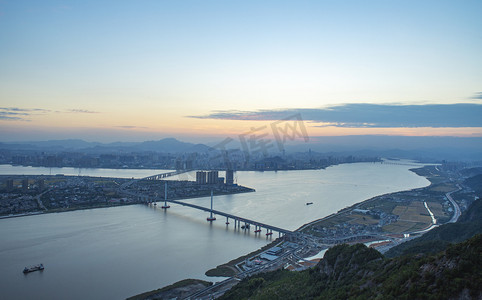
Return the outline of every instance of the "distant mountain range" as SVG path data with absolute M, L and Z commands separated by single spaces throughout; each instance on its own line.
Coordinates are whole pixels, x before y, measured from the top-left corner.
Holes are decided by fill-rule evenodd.
M 14 150 L 51 151 L 55 152 L 64 151 L 78 151 L 94 153 L 125 152 L 143 152 L 147 151 L 151 152 L 174 153 L 184 153 L 203 152 L 207 151 L 211 148 L 203 144 L 195 144 L 186 142 L 182 142 L 174 138 L 166 138 L 156 141 L 134 142 L 119 142 L 109 143 L 89 142 L 78 139 L 39 141 L 34 141 L 11 143 L 0 143 L 0 149 Z
M 300 143 L 286 146 L 286 151 L 293 152 L 301 152 L 310 150 L 323 153 L 336 153 L 344 155 L 377 156 L 411 159 L 427 162 L 444 160 L 459 161 L 477 161 L 482 160 L 482 137 L 462 137 L 440 136 L 399 136 L 377 135 L 355 135 L 353 136 L 336 136 L 310 137 L 310 143 Z
M 283 144 L 286 153 L 303 152 L 311 151 L 328 155 L 349 155 L 390 157 L 412 159 L 426 162 L 443 160 L 460 161 L 473 161 L 482 160 L 482 137 L 439 137 L 368 135 L 356 136 L 311 137 L 308 143 L 287 140 Z M 216 148 L 217 143 L 198 144 L 180 141 L 174 138 L 166 138 L 162 140 L 138 142 L 117 142 L 111 143 L 89 142 L 78 139 L 0 143 L 0 149 L 16 151 L 15 150 L 58 152 L 67 151 L 80 151 L 87 153 L 141 152 L 184 153 L 205 152 L 211 149 L 208 145 L 212 145 Z M 241 142 L 235 139 L 225 146 L 230 149 L 243 149 Z M 277 156 L 280 150 L 276 141 L 272 140 L 272 147 L 268 149 Z

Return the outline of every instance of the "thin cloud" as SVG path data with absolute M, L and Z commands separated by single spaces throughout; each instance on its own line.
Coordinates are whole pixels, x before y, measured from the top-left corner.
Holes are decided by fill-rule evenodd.
M 88 110 L 82 109 L 70 109 L 68 110 L 67 111 L 67 112 L 72 113 L 90 114 L 93 114 L 98 113 L 100 112 Z
M 47 113 L 52 111 L 50 110 L 38 108 L 27 108 L 9 107 L 0 107 L 0 111 L 17 112 L 31 113 L 34 112 Z
M 39 108 L 30 108 L 8 107 L 0 107 L 0 120 L 23 121 L 30 121 L 30 116 L 41 115 L 45 115 L 54 113 L 59 114 L 67 113 L 84 114 L 95 114 L 100 112 L 88 110 L 82 109 L 70 109 L 61 111 L 55 110 L 55 111 L 47 109 Z
M 123 125 L 119 126 L 115 126 L 116 128 L 129 129 L 146 129 L 149 127 L 138 126 L 126 125 Z
M 45 114 L 51 112 L 50 110 L 43 109 L 37 108 L 27 109 L 29 108 L 7 107 L 0 107 L 0 120 L 21 121 L 30 121 L 29 117 L 33 115 Z
M 329 126 L 353 128 L 370 128 L 431 127 L 435 128 L 446 127 L 482 127 L 482 104 L 462 103 L 457 104 L 402 105 L 382 104 L 346 104 L 325 108 L 303 109 L 266 110 L 252 111 L 216 111 L 210 114 L 202 116 L 189 116 L 194 118 L 209 119 L 238 120 L 263 120 L 267 121 L 280 120 L 296 114 L 301 114 L 303 120 L 318 123 L 324 123 L 317 126 L 324 127 Z
M 30 121 L 26 119 L 21 117 L 15 116 L 13 116 L 5 115 L 0 112 L 0 120 L 6 120 L 13 121 L 17 120 L 22 121 Z
M 480 92 L 476 93 L 473 97 L 470 98 L 473 99 L 482 100 L 482 92 Z

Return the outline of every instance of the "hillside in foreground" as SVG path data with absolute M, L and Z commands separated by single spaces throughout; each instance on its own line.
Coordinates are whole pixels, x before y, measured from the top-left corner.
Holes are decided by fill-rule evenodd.
M 478 235 L 466 241 L 450 246 L 444 251 L 434 255 L 418 256 L 405 256 L 389 259 L 385 258 L 377 251 L 361 244 L 357 244 L 352 246 L 344 245 L 335 246 L 325 253 L 325 257 L 315 268 L 300 272 L 293 272 L 282 270 L 266 273 L 246 279 L 224 295 L 221 299 L 397 299 L 482 299 L 482 235 Z

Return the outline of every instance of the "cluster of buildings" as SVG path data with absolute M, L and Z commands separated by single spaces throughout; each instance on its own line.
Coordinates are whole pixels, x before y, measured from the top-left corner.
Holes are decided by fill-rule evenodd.
M 0 215 L 20 214 L 39 210 L 39 206 L 37 201 L 34 196 L 21 193 L 4 193 L 0 195 Z
M 365 220 L 366 215 L 366 219 L 375 220 L 375 222 L 364 222 L 366 221 L 359 222 L 357 217 L 350 221 L 336 223 L 330 226 L 316 225 L 312 226 L 310 234 L 320 237 L 327 241 L 335 242 L 338 240 L 345 240 L 348 238 L 366 235 L 367 236 L 382 233 L 382 227 L 389 224 L 397 221 L 398 217 L 397 215 L 387 213 L 380 210 L 371 209 L 373 210 L 355 208 L 349 213 L 357 215 Z
M 224 184 L 224 177 L 219 177 L 219 172 L 217 171 L 197 171 L 196 174 L 196 184 L 202 185 L 207 184 Z M 234 171 L 232 170 L 227 170 L 225 171 L 226 179 L 226 185 L 233 185 L 234 183 Z
M 95 205 L 105 205 L 110 198 L 110 197 L 106 195 L 101 187 L 96 187 L 82 186 L 80 187 L 66 187 L 53 189 L 49 191 L 49 192 L 42 196 L 42 201 L 46 207 L 50 209 L 63 208 L 69 208 L 74 207 L 85 206 L 89 207 Z
M 13 178 L 7 178 L 5 181 L 4 191 L 8 193 L 16 192 L 20 192 L 25 194 L 30 192 L 33 191 L 39 192 L 44 190 L 45 188 L 45 182 L 43 178 L 36 179 L 32 181 L 27 177 L 22 177 L 24 178 L 14 180 Z
M 321 237 L 322 239 L 326 239 L 335 240 L 340 239 L 344 240 L 348 237 L 364 235 L 376 234 L 382 232 L 381 227 L 377 224 L 370 225 L 364 224 L 357 224 L 345 222 L 346 223 L 336 224 L 330 228 L 324 227 L 314 227 L 312 234 Z
M 0 215 L 6 215 L 36 212 L 44 210 L 86 207 L 103 206 L 108 205 L 110 200 L 118 195 L 116 192 L 120 181 L 128 179 L 119 179 L 99 178 L 80 176 L 65 176 L 61 175 L 47 176 L 19 176 L 0 176 Z
M 106 178 L 82 176 L 49 175 L 29 176 L 17 175 L 19 176 L 0 176 L 0 215 L 5 215 L 34 212 L 45 210 L 68 209 L 109 206 L 123 204 L 138 203 L 155 200 L 162 200 L 165 194 L 165 181 L 140 181 L 129 188 L 130 193 L 125 193 L 119 188 L 130 179 L 120 178 Z M 169 199 L 180 199 L 207 196 L 213 191 L 216 195 L 247 192 L 252 192 L 252 189 L 234 184 L 234 173 L 231 169 L 226 172 L 226 185 L 225 178 L 219 176 L 219 171 L 197 171 L 197 181 L 177 181 L 171 180 L 167 181 L 168 188 L 167 193 Z M 136 195 L 146 195 L 148 199 L 143 198 Z
M 224 178 L 218 176 L 218 171 L 211 171 L 209 172 L 197 172 L 197 181 L 192 181 L 184 180 L 180 181 L 176 180 L 142 180 L 130 185 L 124 190 L 126 194 L 134 196 L 138 194 L 142 202 L 162 201 L 166 195 L 168 199 L 181 199 L 210 196 L 212 190 L 214 195 L 229 194 L 249 192 L 253 192 L 254 190 L 250 188 L 235 184 L 223 184 Z M 218 183 L 215 185 L 216 179 Z
M 368 161 L 380 161 L 377 157 L 332 156 L 311 151 L 291 153 L 292 154 L 278 153 L 248 152 L 239 150 L 220 151 L 213 148 L 208 149 L 197 152 L 181 153 L 166 153 L 153 151 L 131 152 L 121 152 L 113 150 L 109 153 L 97 153 L 90 151 L 37 151 L 33 150 L 15 151 L 0 149 L 0 164 L 8 164 L 30 166 L 55 167 L 100 168 L 143 168 L 189 170 L 208 170 L 221 169 L 270 171 L 283 170 L 317 169 L 340 163 Z

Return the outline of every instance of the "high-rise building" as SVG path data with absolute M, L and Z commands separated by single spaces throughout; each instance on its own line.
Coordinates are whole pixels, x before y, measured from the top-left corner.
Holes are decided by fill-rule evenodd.
M 6 186 L 7 191 L 9 192 L 13 190 L 13 179 L 7 179 Z
M 27 191 L 28 193 L 28 178 L 26 178 L 22 180 L 22 191 L 26 193 Z
M 184 169 L 183 166 L 182 160 L 179 158 L 177 158 L 175 164 L 176 162 L 176 170 L 180 170 Z
M 45 183 L 44 179 L 38 179 L 37 182 L 38 191 L 43 191 L 45 188 Z
M 206 184 L 206 172 L 201 171 L 197 171 L 199 172 L 196 172 L 196 183 L 199 184 Z
M 226 170 L 226 184 L 229 185 L 233 185 L 234 183 L 234 177 L 233 170 L 228 170 L 230 169 Z
M 218 182 L 218 171 L 210 171 L 208 174 L 208 178 L 207 183 L 210 184 L 217 184 Z

